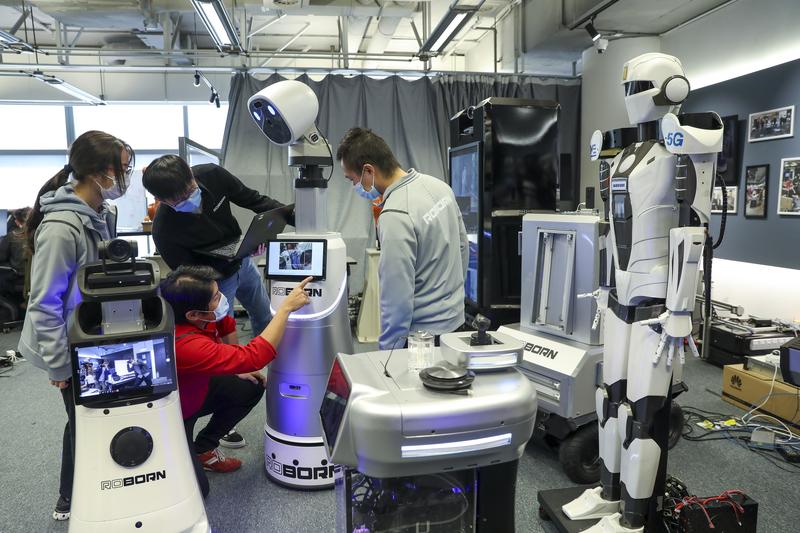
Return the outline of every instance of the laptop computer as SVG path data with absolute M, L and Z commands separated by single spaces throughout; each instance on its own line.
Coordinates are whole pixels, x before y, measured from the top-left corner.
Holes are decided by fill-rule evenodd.
M 199 253 L 219 258 L 231 260 L 241 259 L 251 254 L 261 245 L 276 238 L 284 229 L 287 223 L 287 218 L 294 209 L 294 203 L 272 210 L 257 214 L 253 218 L 246 232 L 237 239 L 223 244 L 216 244 L 206 248 L 195 250 Z

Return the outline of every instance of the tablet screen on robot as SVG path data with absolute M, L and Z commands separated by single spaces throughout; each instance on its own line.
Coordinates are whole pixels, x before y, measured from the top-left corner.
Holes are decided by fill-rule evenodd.
M 267 278 L 276 280 L 299 281 L 310 276 L 317 280 L 325 279 L 327 240 L 277 240 L 268 242 L 267 265 Z
M 112 342 L 97 341 L 90 343 L 75 344 L 71 346 L 73 383 L 79 385 L 75 395 L 76 404 L 80 405 L 143 397 L 167 393 L 177 389 L 177 384 L 172 336 L 167 334 L 145 338 L 116 339 Z

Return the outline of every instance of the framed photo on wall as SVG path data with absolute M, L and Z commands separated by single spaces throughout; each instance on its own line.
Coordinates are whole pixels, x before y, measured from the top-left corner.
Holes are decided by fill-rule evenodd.
M 780 188 L 780 192 L 778 204 L 778 215 L 791 215 L 800 216 L 800 157 L 797 158 L 786 158 L 781 160 Z
M 793 126 L 795 105 L 750 114 L 748 121 L 748 142 L 756 142 L 791 137 L 793 136 Z
M 746 218 L 766 218 L 767 211 L 769 164 L 759 165 L 747 166 L 745 172 L 745 187 L 744 214 Z
M 725 187 L 727 194 L 727 215 L 737 215 L 737 195 L 738 189 L 735 185 L 730 187 Z M 714 187 L 712 192 L 711 213 L 714 214 L 719 214 L 723 213 L 723 196 L 722 187 Z

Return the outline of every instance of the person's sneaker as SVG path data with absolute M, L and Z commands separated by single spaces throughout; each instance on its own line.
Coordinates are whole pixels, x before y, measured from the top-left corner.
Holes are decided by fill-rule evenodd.
M 70 519 L 71 499 L 60 496 L 58 501 L 53 512 L 53 519 L 59 521 L 64 521 Z
M 205 470 L 220 473 L 228 473 L 237 470 L 241 467 L 242 463 L 239 459 L 226 457 L 219 448 L 214 449 L 197 455 L 198 459 Z
M 235 428 L 220 439 L 220 445 L 229 448 L 241 448 L 247 445 L 246 441 L 242 435 L 237 432 Z

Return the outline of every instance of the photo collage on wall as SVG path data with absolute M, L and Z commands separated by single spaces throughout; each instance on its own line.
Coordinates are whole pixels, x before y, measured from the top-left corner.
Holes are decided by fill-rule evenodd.
M 727 215 L 737 215 L 738 195 L 739 189 L 737 115 L 722 118 L 725 130 L 722 150 L 718 156 L 717 167 L 718 178 L 712 193 L 712 206 L 711 213 L 723 213 L 723 192 L 719 177 L 725 185 L 727 196 Z M 794 133 L 794 119 L 795 105 L 753 113 L 748 116 L 747 135 L 748 143 L 760 142 L 793 137 Z M 744 171 L 743 210 L 745 218 L 763 219 L 767 218 L 769 191 L 769 178 L 770 164 L 764 163 L 747 166 Z M 800 215 L 800 157 L 781 158 L 779 191 L 777 215 Z

